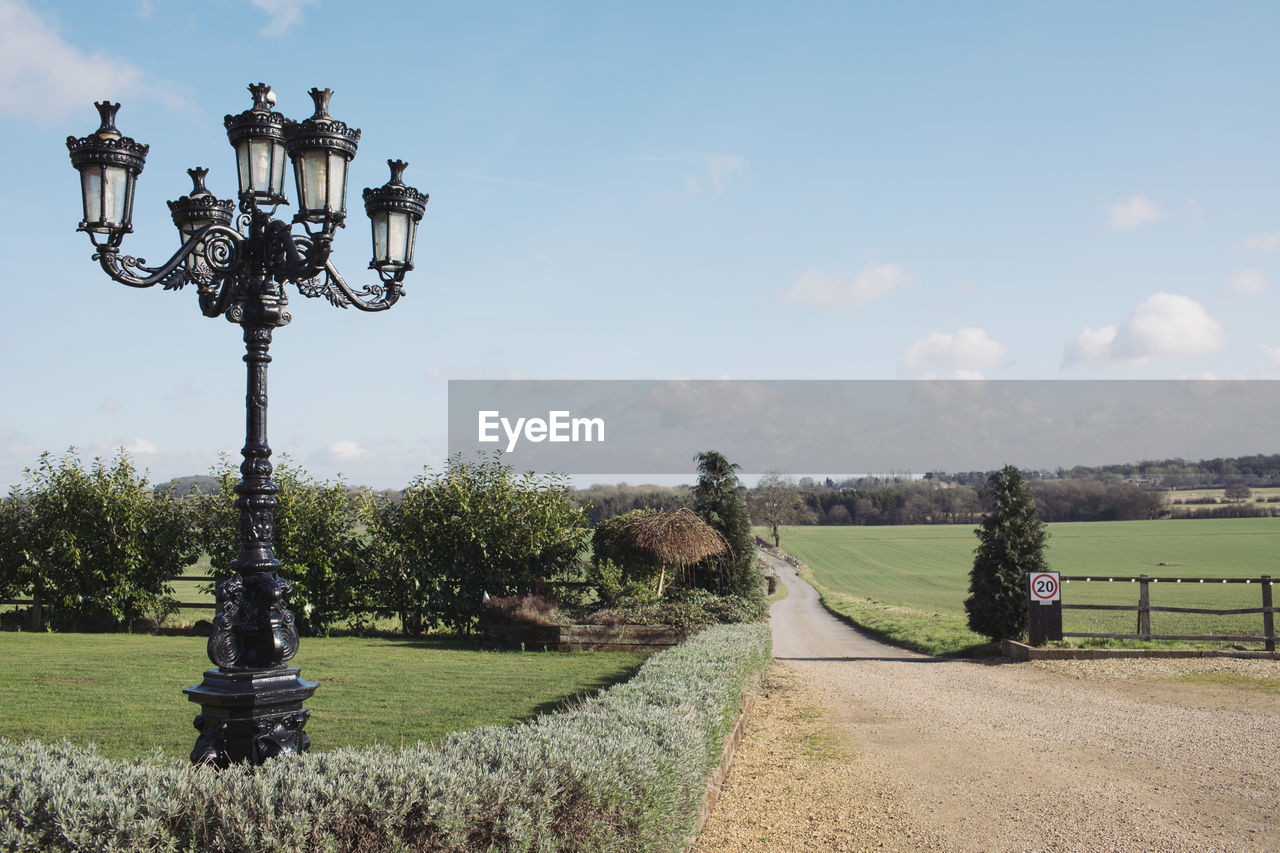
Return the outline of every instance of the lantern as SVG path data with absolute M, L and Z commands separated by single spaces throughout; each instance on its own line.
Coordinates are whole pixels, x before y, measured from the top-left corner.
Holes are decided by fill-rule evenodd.
M 82 138 L 68 137 L 66 142 L 73 165 L 80 173 L 84 217 L 77 230 L 108 235 L 108 244 L 117 245 L 124 234 L 132 231 L 131 222 L 136 178 L 142 170 L 149 147 L 121 134 L 115 126 L 115 116 L 121 104 L 95 102 L 101 121 L 99 129 L 93 134 Z
M 356 152 L 361 130 L 351 128 L 329 115 L 327 107 L 333 91 L 314 88 L 309 91 L 315 105 L 315 115 L 299 123 L 293 123 L 288 127 L 285 147 L 293 164 L 298 196 L 298 211 L 293 221 L 319 224 L 328 232 L 344 223 L 346 213 L 345 200 L 348 167 Z
M 413 255 L 417 224 L 422 219 L 429 196 L 403 183 L 402 177 L 408 163 L 397 160 L 387 160 L 392 176 L 384 186 L 374 189 L 366 188 L 363 192 L 366 211 L 372 222 L 373 258 L 369 268 L 376 269 L 384 278 L 413 269 Z

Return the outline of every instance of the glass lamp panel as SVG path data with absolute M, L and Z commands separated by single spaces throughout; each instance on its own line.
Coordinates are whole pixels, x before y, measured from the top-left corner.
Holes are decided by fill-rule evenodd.
M 332 210 L 345 213 L 346 209 L 345 203 L 346 176 L 348 161 L 340 153 L 330 151 L 328 155 L 328 180 L 327 201 Z
M 238 168 L 238 173 L 240 189 L 241 194 L 251 191 L 250 172 L 249 166 L 250 162 L 249 140 L 245 139 L 236 143 L 236 152 Z
M 250 139 L 249 144 L 249 174 L 250 180 L 249 189 L 256 193 L 265 193 L 270 191 L 271 184 L 272 146 L 271 141 L 267 139 Z
M 406 213 L 394 212 L 389 215 L 388 224 L 388 261 L 398 264 L 405 263 L 408 250 L 409 223 L 410 217 Z
M 126 202 L 123 223 L 127 225 L 131 224 L 136 182 L 136 175 L 129 171 L 126 176 L 126 184 L 125 200 Z
M 126 224 L 127 197 L 129 188 L 128 171 L 124 167 L 108 166 L 103 168 L 102 198 L 103 220 L 111 226 L 122 226 Z
M 272 139 L 269 143 L 271 150 L 271 172 L 270 191 L 272 195 L 282 196 L 285 177 L 285 164 L 286 152 L 283 143 Z
M 328 182 L 328 171 L 329 163 L 324 151 L 320 149 L 311 149 L 302 152 L 305 165 L 304 174 L 305 188 L 304 197 L 300 200 L 299 209 L 304 211 L 311 210 L 323 210 L 325 206 L 325 195 Z
M 100 167 L 95 165 L 86 167 L 81 171 L 82 193 L 84 212 L 84 221 L 91 224 L 102 221 L 102 209 L 101 202 L 102 181 Z M 103 229 L 90 227 L 91 231 L 99 231 Z
M 373 259 L 375 264 L 387 261 L 388 231 L 388 220 L 389 214 L 385 211 L 374 212 L 371 218 L 373 242 Z
M 291 156 L 294 170 L 295 184 L 298 194 L 299 209 L 305 209 L 305 202 L 306 196 L 304 192 L 305 151 L 296 151 Z
M 413 257 L 416 240 L 416 232 L 418 223 L 409 216 L 408 236 L 407 241 L 406 264 L 412 265 Z

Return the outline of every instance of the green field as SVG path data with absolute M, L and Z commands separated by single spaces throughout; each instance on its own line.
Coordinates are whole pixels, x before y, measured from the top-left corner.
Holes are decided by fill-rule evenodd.
M 925 650 L 959 652 L 983 641 L 964 630 L 964 604 L 976 538 L 970 525 L 864 527 L 789 527 L 782 532 L 782 547 L 808 564 L 822 590 L 838 597 L 850 617 L 887 633 L 884 626 L 899 622 L 915 625 L 894 639 Z M 1268 518 L 1049 524 L 1048 567 L 1063 574 L 1252 577 L 1268 574 L 1280 579 L 1280 519 Z M 1258 584 L 1190 584 L 1152 584 L 1151 604 L 1225 609 L 1261 606 L 1261 593 Z M 1209 616 L 1151 613 L 1152 633 L 1204 633 L 1260 635 L 1261 615 Z M 1064 603 L 1137 604 L 1138 584 L 1078 582 L 1064 585 Z M 1109 633 L 1134 632 L 1137 614 L 1129 612 L 1068 611 L 1064 611 L 1064 631 Z
M 344 638 L 304 639 L 294 664 L 321 686 L 306 706 L 313 714 L 306 728 L 316 750 L 383 744 L 395 747 L 420 741 L 436 741 L 449 732 L 490 724 L 507 725 L 553 709 L 574 697 L 631 677 L 644 656 L 621 653 L 566 654 L 476 651 L 471 643 L 446 640 Z M 0 736 L 12 738 L 66 739 L 78 744 L 97 743 L 105 754 L 115 757 L 142 757 L 159 745 L 169 757 L 187 757 L 197 734 L 191 723 L 198 710 L 180 691 L 199 682 L 209 664 L 203 638 L 136 635 L 0 632 Z

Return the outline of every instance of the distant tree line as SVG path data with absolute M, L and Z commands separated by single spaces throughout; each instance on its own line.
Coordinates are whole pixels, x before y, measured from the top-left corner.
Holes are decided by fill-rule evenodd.
M 1136 520 L 1163 518 L 1170 514 L 1170 489 L 1226 488 L 1226 504 L 1197 510 L 1196 517 L 1256 517 L 1277 514 L 1269 501 L 1246 502 L 1252 488 L 1280 485 L 1280 458 L 1280 454 L 1213 459 L 1190 463 L 1180 459 L 1142 462 L 1135 464 L 1022 472 L 1041 519 L 1047 522 Z M 993 499 L 987 487 L 993 472 L 931 472 L 917 479 L 908 473 L 819 481 L 809 477 L 780 485 L 776 472 L 766 475 L 748 495 L 754 523 L 776 530 L 778 523 L 840 525 L 975 524 L 993 511 Z
M 572 497 L 575 504 L 582 508 L 589 522 L 593 527 L 602 521 L 636 510 L 670 510 L 694 506 L 692 487 L 684 485 L 669 487 L 650 485 L 631 485 L 621 483 L 614 485 L 595 484 L 587 488 L 574 491 Z

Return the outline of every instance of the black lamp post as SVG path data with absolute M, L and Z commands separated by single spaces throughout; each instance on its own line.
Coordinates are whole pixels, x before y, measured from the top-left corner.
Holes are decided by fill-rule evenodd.
M 247 366 L 246 435 L 238 494 L 240 551 L 230 565 L 236 574 L 216 587 L 217 611 L 207 653 L 216 667 L 206 670 L 202 683 L 183 691 L 203 709 L 194 722 L 200 734 L 190 759 L 223 767 L 239 762 L 257 764 L 280 754 L 297 754 L 308 749 L 303 703 L 318 685 L 300 678 L 298 668 L 285 665 L 298 651 L 298 634 L 288 604 L 291 588 L 272 549 L 273 513 L 277 504 L 266 434 L 268 352 L 273 329 L 291 321 L 284 284 L 293 284 L 304 297 L 324 297 L 333 305 L 377 312 L 392 307 L 403 293 L 402 280 L 411 268 L 416 228 L 429 197 L 401 181 L 406 163 L 389 160 L 392 177 L 383 187 L 363 190 L 366 210 L 372 222 L 373 261 L 379 281 L 354 291 L 329 261 L 333 235 L 345 221 L 347 172 L 361 133 L 328 115 L 329 90 L 311 89 L 316 113 L 301 123 L 273 111 L 274 97 L 267 85 L 250 85 L 254 107 L 224 121 L 237 156 L 240 216 L 234 216 L 234 202 L 216 199 L 205 186 L 206 168 L 188 170 L 194 184 L 190 194 L 168 204 L 182 245 L 165 263 L 155 267 L 118 251 L 124 235 L 130 232 L 135 184 L 149 148 L 121 134 L 114 123 L 119 104 L 97 103 L 102 125 L 93 135 L 66 140 L 73 166 L 81 172 L 84 218 L 77 229 L 88 233 L 96 251 L 93 257 L 113 280 L 134 287 L 160 286 L 171 291 L 194 283 L 203 315 L 224 317 L 243 328 Z M 286 154 L 292 161 L 300 203 L 291 225 L 271 217 L 279 205 L 287 204 L 284 188 Z

